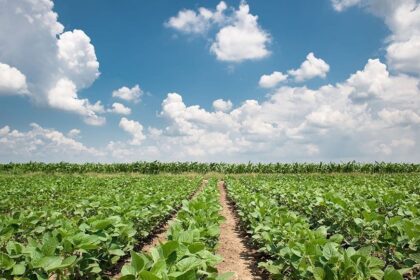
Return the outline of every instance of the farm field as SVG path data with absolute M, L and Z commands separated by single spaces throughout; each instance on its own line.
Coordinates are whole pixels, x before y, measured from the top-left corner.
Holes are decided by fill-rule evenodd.
M 420 221 L 419 217 L 420 201 L 420 175 L 338 175 L 271 175 L 229 177 L 226 181 L 229 195 L 236 207 L 244 227 L 251 236 L 253 242 L 267 259 L 259 265 L 268 270 L 275 279 L 402 279 L 401 274 L 412 279 L 419 277 Z
M 0 279 L 206 279 L 210 280 L 245 279 L 419 279 L 420 217 L 420 177 L 418 165 L 391 165 L 377 164 L 365 166 L 361 164 L 311 165 L 253 165 L 167 164 L 153 163 L 153 165 L 118 165 L 35 164 L 2 166 L 0 178 Z M 217 168 L 236 170 L 231 173 L 205 173 Z M 105 170 L 110 168 L 114 171 L 94 173 L 94 170 Z M 258 171 L 253 174 L 241 173 L 251 169 Z M 230 224 L 231 229 L 225 229 L 226 218 Z M 197 166 L 202 166 L 204 171 L 197 173 Z M 273 171 L 282 167 L 284 174 Z M 263 170 L 272 170 L 271 174 L 263 174 Z

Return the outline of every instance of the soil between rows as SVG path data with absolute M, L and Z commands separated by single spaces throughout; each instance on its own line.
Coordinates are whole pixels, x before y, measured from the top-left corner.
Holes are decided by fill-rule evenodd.
M 221 181 L 217 184 L 220 192 L 220 202 L 223 207 L 221 213 L 225 218 L 225 222 L 221 226 L 221 230 L 219 240 L 219 246 L 217 252 L 224 259 L 217 267 L 219 273 L 234 272 L 235 274 L 232 280 L 253 280 L 268 279 L 262 276 L 261 272 L 258 268 L 256 262 L 257 259 L 255 251 L 246 244 L 246 240 L 240 226 L 239 220 L 235 213 L 233 208 L 229 203 L 226 192 L 224 182 Z

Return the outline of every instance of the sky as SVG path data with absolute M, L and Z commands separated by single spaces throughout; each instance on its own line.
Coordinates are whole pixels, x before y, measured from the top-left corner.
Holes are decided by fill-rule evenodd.
M 189 1 L 157 0 L 153 1 L 55 0 L 0 0 L 0 162 L 45 161 L 94 162 L 171 161 L 278 162 L 359 161 L 420 162 L 420 2 L 416 0 L 345 0 Z

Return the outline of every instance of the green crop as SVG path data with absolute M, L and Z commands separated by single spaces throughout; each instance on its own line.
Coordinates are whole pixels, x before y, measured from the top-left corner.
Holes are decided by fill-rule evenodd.
M 150 253 L 140 253 L 132 252 L 131 258 L 131 262 L 123 267 L 121 280 L 147 279 L 166 280 L 200 279 L 215 280 L 220 280 L 229 279 L 232 274 L 228 273 L 222 275 L 218 275 L 215 265 L 221 261 L 221 258 L 214 253 L 218 240 L 220 232 L 219 226 L 224 219 L 220 214 L 221 207 L 218 201 L 219 194 L 216 188 L 216 184 L 215 180 L 211 180 L 209 186 L 197 197 L 191 201 L 183 201 L 183 205 L 176 218 L 169 228 L 167 241 L 151 249 Z
M 353 172 L 366 173 L 397 173 L 420 172 L 420 164 L 400 163 L 388 163 L 384 162 L 366 163 L 349 162 L 345 163 L 271 163 L 264 164 L 260 163 L 234 164 L 222 163 L 177 162 L 166 163 L 155 161 L 153 162 L 117 163 L 110 164 L 88 163 L 82 164 L 62 163 L 36 163 L 38 162 L 0 164 L 0 172 L 7 173 L 24 173 L 28 172 L 61 173 L 136 173 L 147 174 L 170 173 L 175 174 L 192 172 L 199 173 L 217 172 L 222 173 L 236 174 L 253 173 L 281 173 L 285 174 L 290 173 L 349 173 Z
M 408 277 L 414 277 L 419 267 L 420 226 L 419 211 L 419 188 L 420 176 L 416 175 L 313 175 L 252 176 L 231 177 L 227 180 L 229 195 L 236 204 L 238 212 L 255 244 L 269 259 L 259 264 L 270 272 L 274 279 L 402 279 L 402 274 Z
M 91 279 L 104 278 L 106 271 L 111 269 L 120 259 L 131 251 L 136 243 L 140 242 L 169 215 L 198 187 L 201 178 L 192 176 L 131 176 L 99 176 L 38 175 L 14 176 L 2 175 L 0 179 L 0 246 L 0 275 L 7 279 L 18 277 L 29 279 L 49 279 L 53 276 L 57 278 L 87 278 Z

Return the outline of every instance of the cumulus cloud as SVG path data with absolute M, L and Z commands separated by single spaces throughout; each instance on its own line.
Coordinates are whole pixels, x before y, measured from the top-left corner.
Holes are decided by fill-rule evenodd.
M 377 159 L 415 159 L 420 152 L 415 146 L 404 146 L 395 144 L 398 139 L 410 139 L 410 144 L 419 135 L 418 120 L 420 104 L 418 83 L 417 79 L 400 74 L 391 75 L 388 71 L 386 65 L 375 59 L 368 61 L 363 69 L 349 76 L 345 81 L 332 85 L 324 85 L 317 89 L 309 89 L 305 86 L 299 87 L 284 86 L 279 88 L 265 100 L 261 102 L 254 100 L 247 100 L 238 106 L 227 110 L 208 111 L 197 105 L 188 106 L 184 102 L 181 95 L 177 93 L 170 93 L 162 103 L 161 116 L 168 122 L 164 129 L 154 133 L 153 144 L 162 155 L 173 160 L 191 159 L 206 160 L 253 159 L 257 160 L 276 161 L 283 159 L 303 160 L 327 158 L 331 160 L 347 160 L 351 159 L 366 160 L 373 156 Z M 394 152 L 388 153 L 373 152 L 383 144 Z M 377 143 L 377 136 L 380 132 L 382 141 Z
M 245 161 L 310 161 L 329 160 L 336 161 L 355 160 L 368 161 L 372 160 L 415 161 L 420 157 L 420 151 L 416 142 L 420 135 L 419 126 L 420 91 L 417 78 L 397 73 L 390 73 L 384 63 L 377 59 L 370 59 L 361 70 L 357 71 L 341 82 L 333 85 L 329 84 L 313 89 L 302 86 L 285 86 L 279 87 L 260 101 L 249 99 L 235 106 L 228 101 L 219 99 L 214 102 L 214 110 L 208 110 L 196 104 L 186 104 L 180 93 L 169 93 L 162 102 L 159 116 L 163 121 L 162 126 L 144 128 L 138 121 L 122 118 L 118 125 L 132 137 L 126 141 L 111 141 L 98 151 L 108 160 L 113 161 L 156 160 Z M 21 132 L 12 130 L 8 127 L 2 127 L 0 131 L 0 139 L 5 135 L 20 137 Z M 66 137 L 74 139 L 78 133 L 73 136 L 68 133 Z M 96 160 L 96 156 L 91 154 L 92 159 Z
M 131 109 L 128 107 L 127 107 L 120 103 L 115 102 L 115 103 L 112 104 L 112 108 L 107 110 L 109 111 L 108 112 L 124 115 L 130 115 L 131 113 Z
M 213 43 L 210 48 L 211 52 L 215 54 L 218 60 L 232 62 L 240 62 L 246 60 L 254 60 L 263 58 L 268 56 L 270 53 L 267 46 L 270 41 L 270 35 L 259 26 L 257 21 L 258 17 L 251 14 L 250 13 L 249 5 L 242 1 L 239 8 L 234 14 L 232 24 L 226 26 L 219 30 Z
M 13 86 L 17 92 L 30 92 L 31 100 L 43 106 L 48 106 L 81 115 L 87 124 L 96 124 L 104 122 L 95 110 L 92 110 L 92 104 L 86 99 L 79 98 L 78 91 L 91 85 L 99 75 L 99 64 L 96 57 L 94 48 L 89 38 L 82 30 L 64 31 L 64 27 L 58 20 L 58 15 L 53 10 L 53 2 L 49 0 L 38 0 L 32 1 L 24 0 L 22 1 L 0 1 L 0 37 L 4 39 L 0 41 L 0 61 L 3 65 L 1 72 L 5 71 L 4 64 L 12 66 L 12 71 L 15 78 Z M 71 98 L 64 100 L 61 95 L 56 98 L 50 95 L 56 93 L 63 93 L 56 88 L 63 85 L 65 80 L 69 89 L 71 84 L 72 91 Z M 69 101 L 68 106 L 62 102 Z M 75 108 L 76 105 L 83 108 Z M 58 98 L 61 102 L 56 102 Z M 91 121 L 95 119 L 100 121 Z
M 217 5 L 216 10 L 211 10 L 202 7 L 198 9 L 198 12 L 191 10 L 181 10 L 176 17 L 172 17 L 167 21 L 165 25 L 183 33 L 192 34 L 197 34 L 204 33 L 213 27 L 217 27 L 217 31 L 210 48 L 210 52 L 214 54 L 218 60 L 230 62 L 241 62 L 247 60 L 254 60 L 261 59 L 269 55 L 268 45 L 270 41 L 270 37 L 269 33 L 262 29 L 258 23 L 258 16 L 252 15 L 248 4 L 242 1 L 238 9 L 230 13 L 225 13 L 228 9 L 226 3 L 222 1 Z
M 218 99 L 214 101 L 213 101 L 212 105 L 215 110 L 218 111 L 226 112 L 231 110 L 233 106 L 232 102 L 229 100 L 226 101 L 222 99 Z
M 119 126 L 125 131 L 129 133 L 132 137 L 130 144 L 135 145 L 140 145 L 145 138 L 146 138 L 144 134 L 143 133 L 143 127 L 139 122 L 132 120 L 128 120 L 127 118 L 123 117 L 120 121 Z
M 5 94 L 12 95 L 16 94 L 19 95 L 28 94 L 28 88 L 26 82 L 26 77 L 17 69 L 6 64 L 0 63 L 0 95 Z
M 33 122 L 29 131 L 24 131 L 12 130 L 8 125 L 0 129 L 0 156 L 3 160 L 8 159 L 13 159 L 13 161 L 43 161 L 48 162 L 65 160 L 78 162 L 104 156 L 103 153 L 94 148 L 88 147 L 74 139 L 77 129 L 71 130 L 73 136 L 66 136 L 61 132 L 54 129 L 44 128 Z
M 89 86 L 98 78 L 100 74 L 98 70 L 99 68 L 99 63 L 96 56 L 94 47 L 91 43 L 90 38 L 81 30 L 75 30 L 62 33 L 57 41 L 58 49 L 58 58 L 62 65 L 62 71 L 66 73 L 66 77 L 72 80 L 80 88 L 84 88 Z
M 142 95 L 143 95 L 143 91 L 140 88 L 137 84 L 131 88 L 129 88 L 125 86 L 122 87 L 117 90 L 115 90 L 112 92 L 112 96 L 116 98 L 119 98 L 126 101 L 131 101 L 137 103 L 139 102 Z
M 178 12 L 177 16 L 170 18 L 164 25 L 168 27 L 184 33 L 190 33 L 201 34 L 205 32 L 210 28 L 212 24 L 219 24 L 223 22 L 225 17 L 223 12 L 228 8 L 225 2 L 221 1 L 217 6 L 215 11 L 203 7 L 199 7 L 198 12 L 192 10 L 186 9 L 182 10 Z
M 87 124 L 99 126 L 105 124 L 105 118 L 98 116 L 97 113 L 103 113 L 104 109 L 99 100 L 96 104 L 89 103 L 88 99 L 79 99 L 77 95 L 77 91 L 76 86 L 73 81 L 64 78 L 59 80 L 58 80 L 56 85 L 48 91 L 48 104 L 55 108 L 71 112 L 77 113 L 85 117 L 85 121 Z
M 262 75 L 260 78 L 259 82 L 259 86 L 263 88 L 272 88 L 278 85 L 279 83 L 284 81 L 287 80 L 288 76 L 289 75 L 276 71 L 275 70 L 272 74 L 266 75 Z
M 362 7 L 371 13 L 383 19 L 385 23 L 391 31 L 391 35 L 386 39 L 386 56 L 389 66 L 393 69 L 400 71 L 409 73 L 420 74 L 420 6 L 417 0 L 332 0 L 333 7 L 338 11 L 342 11 L 349 7 L 357 5 Z
M 288 74 L 294 77 L 295 81 L 300 82 L 311 79 L 317 77 L 325 78 L 327 73 L 329 72 L 330 67 L 325 61 L 320 58 L 316 58 L 312 52 L 307 55 L 305 62 L 304 60 L 299 69 L 293 69 L 288 71 Z

